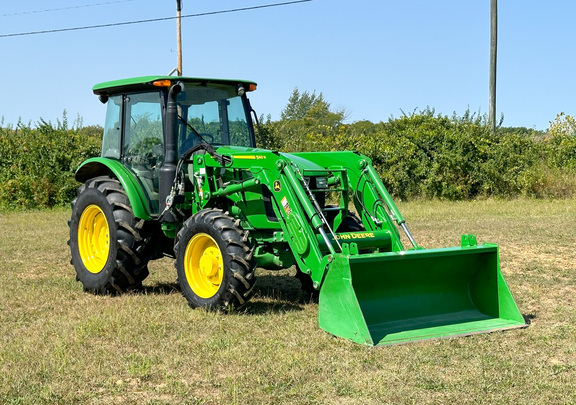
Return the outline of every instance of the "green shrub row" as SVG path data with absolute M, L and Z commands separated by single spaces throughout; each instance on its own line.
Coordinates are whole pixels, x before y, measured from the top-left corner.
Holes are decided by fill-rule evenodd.
M 569 198 L 574 195 L 576 187 L 576 134 L 563 131 L 545 133 L 524 128 L 501 128 L 493 135 L 483 117 L 476 117 L 467 113 L 462 117 L 436 115 L 433 110 L 428 109 L 420 112 L 406 115 L 376 124 L 365 121 L 344 125 L 339 122 L 320 122 L 306 118 L 299 120 L 268 121 L 263 126 L 263 134 L 268 147 L 284 151 L 297 151 L 314 150 L 321 151 L 352 150 L 369 156 L 391 195 L 401 199 L 426 199 L 433 198 L 454 200 L 493 197 L 511 197 L 524 196 L 546 198 Z
M 576 193 L 576 136 L 574 129 L 566 130 L 567 121 L 558 121 L 545 133 L 524 128 L 500 128 L 495 135 L 491 133 L 483 118 L 466 113 L 463 117 L 436 115 L 433 110 L 428 109 L 375 124 L 367 121 L 362 121 L 351 124 L 341 124 L 342 114 L 307 114 L 296 119 L 269 120 L 261 125 L 261 134 L 268 148 L 283 151 L 322 151 L 351 150 L 368 155 L 392 195 L 400 199 L 419 199 L 434 198 L 455 200 L 492 197 L 511 197 L 524 196 L 544 198 L 572 198 Z M 65 119 L 55 125 L 42 121 L 35 127 L 20 124 L 14 129 L 0 127 L 0 208 L 41 208 L 68 204 L 74 197 L 78 185 L 74 179 L 75 169 L 86 159 L 100 154 L 102 127 L 69 128 Z
M 74 197 L 78 185 L 74 179 L 74 173 L 80 163 L 86 159 L 100 154 L 101 140 L 101 129 L 91 127 L 76 129 L 69 129 L 67 123 L 65 119 L 56 125 L 41 120 L 35 129 L 28 125 L 18 124 L 15 129 L 9 128 L 0 128 L 0 208 L 42 208 L 68 204 Z

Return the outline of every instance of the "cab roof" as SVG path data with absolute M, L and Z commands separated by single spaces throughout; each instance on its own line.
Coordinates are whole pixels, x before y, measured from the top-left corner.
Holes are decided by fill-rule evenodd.
M 127 92 L 143 91 L 160 88 L 165 86 L 159 86 L 154 82 L 167 81 L 173 84 L 180 81 L 186 84 L 191 84 L 199 86 L 219 85 L 230 86 L 234 86 L 243 85 L 247 91 L 255 89 L 256 83 L 251 81 L 243 80 L 203 78 L 199 78 L 175 76 L 143 76 L 139 77 L 110 81 L 97 84 L 93 87 L 94 94 L 99 95 L 110 96 L 116 94 Z

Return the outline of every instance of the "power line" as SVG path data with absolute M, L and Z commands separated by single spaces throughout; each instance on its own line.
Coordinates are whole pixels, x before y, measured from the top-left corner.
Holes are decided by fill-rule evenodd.
M 5 17 L 21 15 L 35 14 L 49 12 L 62 11 L 90 7 L 100 6 L 121 3 L 136 1 L 137 0 L 117 0 L 115 1 L 110 1 L 102 3 L 90 4 L 72 6 L 60 8 L 49 9 L 28 11 L 9 13 L 0 15 L 0 17 Z
M 86 26 L 67 28 L 46 30 L 6 34 L 0 34 L 0 38 L 23 36 L 27 36 L 43 34 L 74 31 L 121 26 L 147 23 L 164 21 L 176 19 L 178 17 L 167 17 L 150 19 L 133 21 Z M 274 7 L 291 5 L 301 3 L 315 1 L 313 0 L 297 0 L 285 2 L 263 5 L 241 8 L 232 9 L 217 11 L 186 15 L 181 16 L 181 18 L 186 18 L 197 17 L 246 11 Z

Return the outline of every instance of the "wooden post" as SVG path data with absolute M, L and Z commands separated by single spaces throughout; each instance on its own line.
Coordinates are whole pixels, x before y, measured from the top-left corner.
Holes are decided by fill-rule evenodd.
M 491 23 L 490 25 L 491 29 L 490 42 L 490 78 L 489 89 L 490 93 L 489 98 L 489 123 L 492 133 L 495 133 L 496 129 L 496 83 L 497 61 L 497 0 L 491 0 Z
M 182 67 L 182 51 L 181 28 L 181 0 L 177 0 L 177 72 L 178 76 L 183 76 Z

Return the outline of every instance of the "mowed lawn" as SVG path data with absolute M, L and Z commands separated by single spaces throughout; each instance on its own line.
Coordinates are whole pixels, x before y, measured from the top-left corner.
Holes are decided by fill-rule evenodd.
M 5 404 L 444 404 L 576 404 L 576 200 L 546 201 L 539 200 L 491 201 L 473 202 L 419 202 L 398 204 L 418 242 L 425 247 L 458 246 L 461 234 L 475 233 L 479 242 L 499 243 L 502 272 L 523 315 L 531 322 L 527 329 L 375 348 L 355 344 L 327 334 L 317 326 L 318 306 L 301 294 L 298 281 L 288 272 L 278 273 L 258 270 L 259 277 L 254 298 L 241 313 L 225 314 L 190 309 L 178 289 L 172 260 L 164 259 L 150 264 L 151 275 L 144 283 L 144 292 L 108 298 L 84 293 L 69 262 L 67 218 L 70 210 L 0 213 L 0 403 Z

